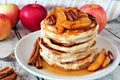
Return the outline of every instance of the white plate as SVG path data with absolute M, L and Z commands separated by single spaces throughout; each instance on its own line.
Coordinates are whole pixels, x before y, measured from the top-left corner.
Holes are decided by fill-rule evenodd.
M 17 44 L 15 50 L 15 55 L 18 62 L 24 69 L 33 74 L 37 76 L 42 77 L 47 79 L 56 80 L 90 80 L 97 79 L 106 75 L 110 73 L 118 66 L 119 62 L 120 54 L 119 56 L 119 51 L 115 45 L 111 42 L 106 39 L 105 40 L 102 36 L 98 35 L 96 41 L 97 41 L 97 45 L 99 49 L 105 48 L 107 50 L 113 51 L 112 52 L 115 58 L 113 63 L 108 66 L 105 68 L 97 71 L 91 74 L 83 76 L 68 76 L 56 75 L 48 72 L 41 69 L 42 70 L 39 70 L 34 67 L 28 65 L 27 62 L 28 60 L 33 47 L 33 44 L 36 38 L 40 36 L 41 32 L 40 34 L 40 31 L 36 31 L 36 32 L 31 33 L 21 39 Z

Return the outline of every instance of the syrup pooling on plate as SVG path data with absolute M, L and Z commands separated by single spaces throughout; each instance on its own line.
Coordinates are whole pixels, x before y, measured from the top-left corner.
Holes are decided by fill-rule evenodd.
M 86 69 L 80 70 L 68 71 L 61 69 L 58 67 L 52 66 L 45 62 L 45 61 L 41 62 L 43 63 L 43 69 L 41 70 L 45 70 L 43 71 L 49 72 L 56 75 L 65 76 L 83 76 L 88 75 L 94 73 L 92 72 L 91 72 Z

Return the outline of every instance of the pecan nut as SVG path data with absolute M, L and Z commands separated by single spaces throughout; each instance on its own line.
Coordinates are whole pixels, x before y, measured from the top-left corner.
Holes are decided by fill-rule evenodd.
M 51 25 L 55 25 L 56 24 L 56 20 L 54 15 L 52 15 L 48 17 L 48 24 Z
M 75 13 L 71 10 L 67 10 L 69 11 L 65 11 L 65 13 L 67 17 L 68 20 L 72 21 L 77 19 L 78 18 L 76 13 Z
M 111 51 L 109 49 L 108 51 L 108 55 L 111 60 L 111 63 L 114 59 L 114 57 Z

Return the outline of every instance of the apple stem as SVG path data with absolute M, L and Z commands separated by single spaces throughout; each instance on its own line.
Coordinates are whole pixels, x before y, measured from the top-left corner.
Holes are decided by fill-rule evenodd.
M 34 8 L 37 2 L 37 0 L 35 0 L 34 6 Z

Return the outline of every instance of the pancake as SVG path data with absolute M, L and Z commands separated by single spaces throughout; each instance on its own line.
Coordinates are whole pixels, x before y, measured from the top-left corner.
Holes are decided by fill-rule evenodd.
M 56 61 L 52 59 L 47 56 L 46 55 L 44 52 L 40 51 L 40 54 L 46 62 L 50 65 L 57 66 L 63 69 L 68 70 L 72 70 L 85 69 L 95 58 L 97 51 L 94 52 L 90 55 L 82 59 L 78 59 L 78 60 L 71 62 L 73 61 L 69 62 L 63 62 L 63 63 Z
M 59 62 L 65 62 L 74 61 L 80 59 L 82 59 L 93 53 L 97 50 L 96 45 L 96 43 L 95 43 L 89 48 L 85 50 L 87 51 L 79 52 L 72 52 L 74 51 L 70 52 L 66 52 L 58 50 L 57 51 L 54 47 L 54 49 L 49 46 L 41 40 L 40 46 L 41 48 L 40 54 L 42 52 L 43 53 L 52 60 Z
M 96 21 L 94 17 L 86 13 L 81 12 L 76 8 L 71 8 L 71 7 L 63 9 L 58 7 L 55 7 L 47 16 L 41 23 L 41 33 L 42 37 L 40 43 L 40 56 L 50 65 L 57 66 L 63 69 L 68 70 L 74 70 L 83 69 L 87 67 L 95 58 L 97 54 L 96 37 L 96 36 L 98 33 L 99 26 Z
M 59 50 L 65 52 L 71 53 L 75 52 L 73 53 L 85 51 L 87 49 L 91 47 L 95 40 L 95 38 L 92 39 L 86 42 L 77 44 L 78 45 L 69 46 L 71 47 L 62 46 L 55 44 L 54 44 L 47 38 L 43 37 L 44 42 L 48 44 L 47 45 L 54 49 Z
M 99 28 L 99 25 L 97 25 L 93 28 L 89 29 L 85 31 L 83 29 L 77 30 L 67 30 L 63 33 L 62 34 L 56 33 L 55 27 L 48 25 L 45 24 L 44 21 L 41 23 L 42 28 L 41 26 L 41 31 L 42 37 L 46 37 L 60 43 L 69 44 L 69 45 L 72 44 L 70 45 L 75 44 L 85 42 L 91 39 L 95 36 L 96 36 L 98 28 Z

